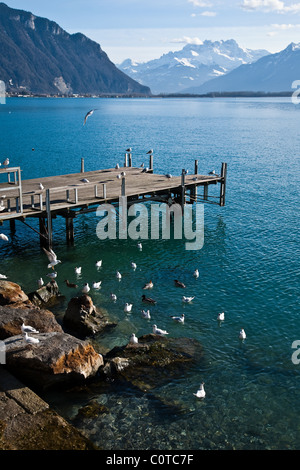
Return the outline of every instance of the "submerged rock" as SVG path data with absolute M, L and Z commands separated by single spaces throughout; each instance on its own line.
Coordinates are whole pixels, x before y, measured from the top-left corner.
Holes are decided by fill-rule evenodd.
M 113 348 L 104 358 L 104 366 L 101 370 L 107 377 L 117 377 L 130 382 L 143 390 L 148 390 L 162 383 L 162 381 L 169 381 L 171 377 L 183 372 L 183 367 L 187 367 L 203 356 L 203 351 L 199 342 L 193 339 L 187 338 L 169 338 L 151 334 L 139 337 L 137 345 L 129 343 L 125 346 Z
M 28 294 L 29 299 L 34 305 L 41 306 L 45 305 L 49 306 L 56 303 L 59 299 L 64 297 L 60 293 L 58 285 L 55 280 L 51 280 L 50 282 L 33 292 Z
M 22 324 L 29 325 L 33 327 L 40 332 L 62 332 L 63 330 L 56 320 L 54 314 L 48 310 L 39 308 L 29 303 L 30 304 L 19 304 L 4 306 L 0 306 L 0 340 L 21 334 L 21 328 Z
M 91 298 L 87 295 L 83 295 L 81 296 L 72 298 L 69 303 L 63 319 L 63 323 L 72 333 L 77 334 L 81 337 L 89 336 L 101 333 L 106 329 L 116 326 L 116 324 L 109 321 L 95 306 Z
M 18 284 L 9 281 L 1 280 L 0 281 L 0 304 L 1 306 L 5 305 L 9 305 L 13 304 L 26 302 L 29 300 L 27 295 L 26 295 Z
M 92 345 L 86 342 L 65 333 L 56 332 L 31 335 L 40 341 L 36 344 L 31 344 L 27 343 L 25 337 L 21 335 L 15 336 L 4 340 L 6 355 L 6 367 L 19 378 L 25 381 L 33 384 L 39 388 L 46 389 L 55 385 L 70 382 L 81 381 L 95 376 L 100 366 L 103 366 L 103 357 L 95 351 Z

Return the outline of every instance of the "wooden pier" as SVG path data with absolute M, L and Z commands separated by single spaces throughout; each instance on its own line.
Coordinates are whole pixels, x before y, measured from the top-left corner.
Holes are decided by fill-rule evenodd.
M 196 159 L 194 174 L 187 174 L 183 168 L 181 176 L 171 177 L 153 172 L 153 155 L 150 155 L 150 164 L 147 170 L 140 168 L 133 167 L 130 153 L 125 159 L 124 167 L 85 172 L 83 159 L 81 163 L 81 169 L 79 173 L 25 180 L 21 181 L 21 169 L 17 167 L 0 169 L 0 175 L 7 174 L 7 182 L 0 182 L 0 225 L 9 220 L 11 230 L 14 231 L 16 220 L 28 225 L 28 219 L 39 218 L 39 231 L 32 229 L 38 232 L 42 246 L 52 246 L 53 229 L 52 221 L 59 216 L 65 218 L 66 228 L 66 238 L 68 243 L 74 243 L 74 218 L 81 214 L 96 211 L 100 204 L 118 204 L 121 196 L 126 196 L 128 205 L 152 201 L 181 204 L 181 206 L 198 202 L 209 203 L 224 206 L 225 200 L 227 169 L 227 163 L 222 163 L 220 174 L 204 175 L 198 174 L 198 163 Z M 220 191 L 218 196 L 209 196 L 208 189 L 210 185 L 220 185 Z M 200 195 L 198 187 L 203 188 Z

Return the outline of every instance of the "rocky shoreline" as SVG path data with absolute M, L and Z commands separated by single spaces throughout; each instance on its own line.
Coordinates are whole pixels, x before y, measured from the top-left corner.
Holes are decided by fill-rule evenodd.
M 35 292 L 28 294 L 24 293 L 19 285 L 5 280 L 0 280 L 0 354 L 0 360 L 0 398 L 2 402 L 0 417 L 0 449 L 66 449 L 94 449 L 93 445 L 73 427 L 59 416 L 40 398 L 39 394 L 49 389 L 86 384 L 89 380 L 104 381 L 111 379 L 125 381 L 146 392 L 163 380 L 170 380 L 171 374 L 182 374 L 182 368 L 200 358 L 203 353 L 199 342 L 186 338 L 168 338 L 152 334 L 144 335 L 134 344 L 130 343 L 114 348 L 104 355 L 97 352 L 92 340 L 96 335 L 105 333 L 116 325 L 99 309 L 95 307 L 91 298 L 87 294 L 72 298 L 69 303 L 61 326 L 57 321 L 54 315 L 48 308 L 60 295 L 57 283 L 53 280 Z M 27 339 L 21 325 L 30 326 L 38 332 L 28 334 L 33 340 Z M 16 401 L 14 394 L 16 390 L 24 390 Z M 64 434 L 68 434 L 68 439 L 61 438 Z M 31 408 L 27 406 L 27 401 L 32 404 Z M 44 429 L 42 438 L 40 429 Z M 88 410 L 82 410 L 84 415 Z

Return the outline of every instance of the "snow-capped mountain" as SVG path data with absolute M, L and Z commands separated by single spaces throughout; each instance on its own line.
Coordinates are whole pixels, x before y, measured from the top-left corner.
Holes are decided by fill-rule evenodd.
M 291 92 L 293 82 L 300 79 L 300 44 L 291 43 L 287 48 L 277 53 L 268 55 L 251 64 L 242 65 L 224 76 L 213 79 L 198 87 L 192 87 L 185 90 L 187 93 L 202 94 L 214 92 Z
M 211 79 L 224 75 L 243 64 L 248 64 L 253 62 L 270 53 L 265 50 L 255 50 L 245 49 L 239 46 L 234 39 L 225 41 L 212 41 L 206 40 L 200 45 L 188 44 L 180 50 L 175 52 L 170 52 L 157 59 L 142 63 L 134 62 L 130 59 L 127 59 L 117 67 L 129 76 L 143 85 L 149 86 L 153 94 L 179 92 L 191 86 L 199 86 Z

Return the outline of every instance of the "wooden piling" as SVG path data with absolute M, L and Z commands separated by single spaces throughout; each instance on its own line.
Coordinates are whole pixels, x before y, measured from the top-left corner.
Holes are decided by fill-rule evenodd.
M 74 244 L 74 217 L 65 216 L 67 217 L 65 218 L 66 224 L 66 238 L 67 244 L 71 245 Z
M 81 158 L 81 173 L 84 173 L 85 172 L 84 165 L 84 158 Z
M 226 188 L 227 170 L 227 163 L 222 163 L 221 171 L 221 175 L 222 179 L 220 187 L 220 205 L 221 207 L 225 206 L 225 200 Z

